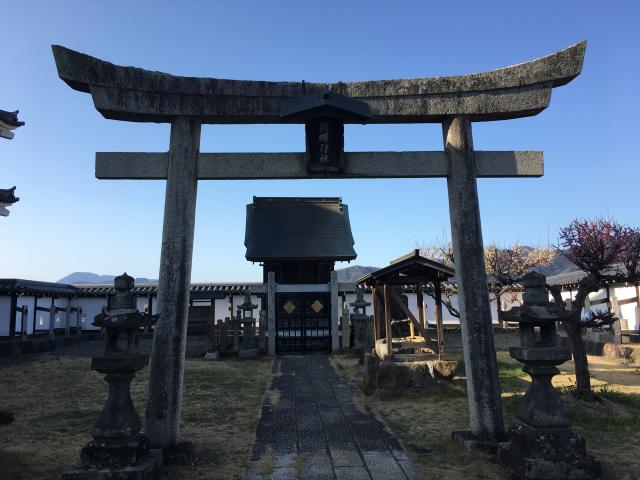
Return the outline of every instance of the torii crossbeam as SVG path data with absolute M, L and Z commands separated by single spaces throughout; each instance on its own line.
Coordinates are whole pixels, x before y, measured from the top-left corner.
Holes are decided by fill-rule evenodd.
M 476 177 L 535 177 L 543 175 L 542 152 L 474 152 L 471 122 L 501 120 L 536 115 L 549 105 L 552 88 L 567 84 L 581 72 L 587 42 L 581 42 L 550 56 L 489 72 L 452 77 L 323 84 L 313 83 L 248 81 L 185 77 L 119 66 L 58 46 L 52 46 L 60 78 L 74 89 L 91 94 L 95 107 L 105 118 L 125 121 L 171 123 L 169 153 L 97 153 L 96 158 L 96 177 L 107 179 L 167 179 L 162 247 L 159 277 L 159 320 L 154 335 L 146 430 L 154 445 L 165 446 L 178 441 L 197 184 L 198 179 L 403 178 L 447 177 L 448 193 L 468 390 L 471 434 L 484 441 L 501 440 L 504 432 L 497 367 L 485 270 Z M 367 108 L 370 114 L 365 123 L 443 123 L 444 152 L 345 152 L 344 167 L 340 172 L 310 173 L 305 167 L 305 153 L 199 153 L 201 124 L 303 123 L 282 115 L 284 103 L 294 98 L 327 90 L 339 93 Z

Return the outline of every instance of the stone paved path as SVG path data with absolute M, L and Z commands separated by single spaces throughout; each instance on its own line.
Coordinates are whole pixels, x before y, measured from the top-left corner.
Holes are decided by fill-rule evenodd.
M 275 375 L 271 385 L 273 406 L 267 398 L 256 431 L 256 440 L 245 478 L 249 480 L 329 479 L 348 480 L 411 480 L 419 478 L 411 461 L 406 455 L 398 442 L 371 413 L 359 410 L 353 403 L 351 386 L 334 371 L 327 355 L 309 355 L 305 356 L 280 356 L 274 363 Z

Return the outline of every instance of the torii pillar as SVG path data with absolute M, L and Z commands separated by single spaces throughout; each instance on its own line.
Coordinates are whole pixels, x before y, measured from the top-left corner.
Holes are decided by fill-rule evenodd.
M 458 308 L 461 320 L 461 327 L 467 383 L 471 430 L 477 439 L 501 440 L 505 431 L 502 413 L 500 388 L 487 283 L 476 177 L 477 167 L 473 145 L 471 123 L 468 118 L 459 116 L 450 119 L 443 123 L 443 134 L 446 154 L 449 164 L 449 173 L 447 180 L 452 242 L 458 293 Z
M 146 433 L 155 446 L 166 446 L 177 442 L 179 436 L 183 385 L 183 376 L 188 324 L 190 288 L 197 191 L 197 168 L 200 142 L 201 124 L 198 118 L 180 116 L 173 119 L 171 123 L 170 146 L 168 154 L 168 164 L 158 292 L 158 312 L 160 316 L 154 331 L 150 365 L 150 378 L 146 420 Z
M 476 177 L 538 177 L 543 175 L 543 152 L 516 152 L 473 151 L 471 122 L 503 120 L 536 115 L 549 105 L 552 89 L 566 84 L 580 74 L 587 42 L 582 42 L 548 56 L 490 72 L 450 77 L 326 84 L 289 82 L 270 82 L 181 77 L 129 67 L 118 66 L 62 47 L 52 46 L 59 75 L 71 88 L 91 94 L 96 109 L 106 118 L 125 121 L 171 123 L 170 153 L 96 153 L 96 177 L 104 179 L 167 179 L 167 185 L 160 273 L 159 318 L 154 335 L 146 431 L 155 446 L 167 446 L 178 441 L 195 211 L 197 180 L 208 179 L 417 178 L 442 177 L 447 179 L 456 273 L 458 281 L 464 352 L 467 368 L 471 436 L 486 443 L 502 439 L 504 432 L 499 383 L 486 280 Z M 285 103 L 296 97 L 317 96 L 319 106 L 327 89 L 366 105 L 370 112 L 365 123 L 442 123 L 446 151 L 426 152 L 345 152 L 340 170 L 319 173 L 308 168 L 306 153 L 199 153 L 200 124 L 237 124 L 302 123 L 286 117 Z

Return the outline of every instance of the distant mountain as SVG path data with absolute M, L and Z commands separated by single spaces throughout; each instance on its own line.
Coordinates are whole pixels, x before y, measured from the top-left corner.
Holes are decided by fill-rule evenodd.
M 72 284 L 112 284 L 115 277 L 114 275 L 100 275 L 89 272 L 74 272 L 58 280 L 57 283 Z M 159 283 L 157 279 L 150 279 L 142 277 L 139 278 L 135 278 L 135 285 L 155 284 Z
M 562 254 L 558 254 L 554 260 L 550 265 L 536 268 L 536 272 L 537 271 L 548 277 L 550 276 L 568 273 L 580 270 L 577 266 L 570 261 Z
M 344 282 L 352 282 L 371 272 L 379 269 L 379 267 L 363 266 L 354 265 L 354 266 L 347 267 L 342 269 L 336 269 L 337 275 L 337 280 Z
M 112 284 L 115 277 L 112 275 L 100 275 L 89 272 L 74 272 L 58 280 L 57 283 L 74 284 Z M 562 255 L 557 255 L 554 261 L 551 265 L 536 268 L 535 269 L 546 276 L 550 276 L 573 272 L 580 269 Z M 336 269 L 338 281 L 345 282 L 352 282 L 373 271 L 377 270 L 379 267 L 353 265 L 342 269 Z M 158 284 L 158 279 L 140 278 L 135 278 L 136 285 Z
M 579 270 L 579 268 L 560 253 L 557 253 L 553 261 L 550 265 L 544 266 L 540 266 L 534 267 L 534 270 L 548 277 L 551 276 L 573 272 Z M 529 246 L 522 246 L 523 250 L 527 252 L 533 248 Z

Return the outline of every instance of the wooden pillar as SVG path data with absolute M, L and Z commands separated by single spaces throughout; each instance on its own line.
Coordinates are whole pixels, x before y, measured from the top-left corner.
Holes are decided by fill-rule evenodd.
M 214 296 L 212 295 L 211 301 L 210 314 L 210 320 L 214 325 L 215 323 L 215 302 L 216 300 Z
M 82 307 L 77 307 L 76 310 L 76 333 L 79 337 L 82 333 L 82 324 L 81 320 L 82 314 Z
M 16 332 L 16 327 L 15 329 L 17 318 L 17 294 L 12 294 L 10 298 L 9 331 L 9 336 L 12 341 Z
M 435 313 L 438 354 L 440 359 L 443 352 L 444 345 L 443 328 L 442 310 L 441 289 L 441 283 L 439 279 L 434 280 Z
M 151 316 L 153 315 L 153 295 L 151 292 L 148 296 L 148 315 Z M 148 325 L 145 329 L 146 333 L 150 333 L 154 330 L 152 325 Z
M 154 331 L 150 365 L 150 376 L 146 420 L 146 433 L 154 447 L 163 447 L 176 443 L 179 438 L 185 354 L 187 335 L 193 243 L 197 192 L 197 169 L 200 141 L 201 121 L 192 117 L 175 117 L 171 124 L 170 146 L 169 150 L 158 292 L 158 310 L 160 315 Z
M 276 354 L 276 334 L 277 336 L 276 327 L 276 293 L 275 272 L 270 271 L 267 275 L 267 332 L 268 352 L 271 356 Z
M 418 319 L 419 323 L 423 330 L 426 330 L 425 326 L 424 307 L 424 302 L 422 288 L 422 283 L 418 283 L 416 286 L 416 296 L 418 312 Z
M 26 341 L 28 337 L 28 307 L 27 305 L 23 305 L 21 309 L 21 339 L 22 341 Z
M 374 288 L 376 288 L 376 301 L 374 311 L 374 313 L 377 319 L 377 329 L 378 327 L 377 339 L 385 338 L 385 331 L 384 327 L 385 323 L 385 314 L 384 285 L 379 285 Z
M 393 356 L 392 336 L 391 317 L 391 303 L 390 290 L 392 286 L 385 284 L 384 287 L 384 304 L 386 337 L 388 354 L 388 359 L 391 360 Z
M 620 324 L 621 315 L 618 300 L 616 296 L 609 296 L 608 286 L 607 291 L 608 301 L 606 305 L 609 310 L 609 312 L 616 316 L 617 320 L 611 325 L 611 328 L 615 344 L 622 344 L 621 323 Z
M 32 323 L 32 334 L 35 338 L 36 332 L 36 327 L 38 306 L 37 303 L 38 298 L 37 294 L 34 294 L 34 307 Z
M 471 123 L 468 117 L 458 116 L 447 119 L 443 124 L 443 136 L 449 167 L 447 180 L 452 240 L 458 289 L 459 310 L 465 361 L 471 432 L 478 440 L 497 441 L 504 438 L 504 424 L 502 412 L 501 396 L 487 284 L 476 177 L 477 168 L 473 146 Z
M 378 314 L 378 310 L 379 296 L 377 287 L 372 287 L 372 296 L 373 318 L 374 340 L 374 347 L 376 341 L 381 338 L 380 333 L 380 328 L 379 324 L 381 321 Z
M 71 298 L 67 296 L 67 303 L 65 309 L 65 338 L 70 336 L 70 326 L 71 304 Z
M 51 305 L 49 311 L 49 320 L 48 331 L 49 339 L 53 340 L 55 336 L 55 315 L 56 313 L 55 300 L 52 296 L 51 303 Z
M 636 330 L 640 330 L 640 282 L 636 282 L 635 288 L 636 292 L 636 303 L 635 322 L 635 328 Z

